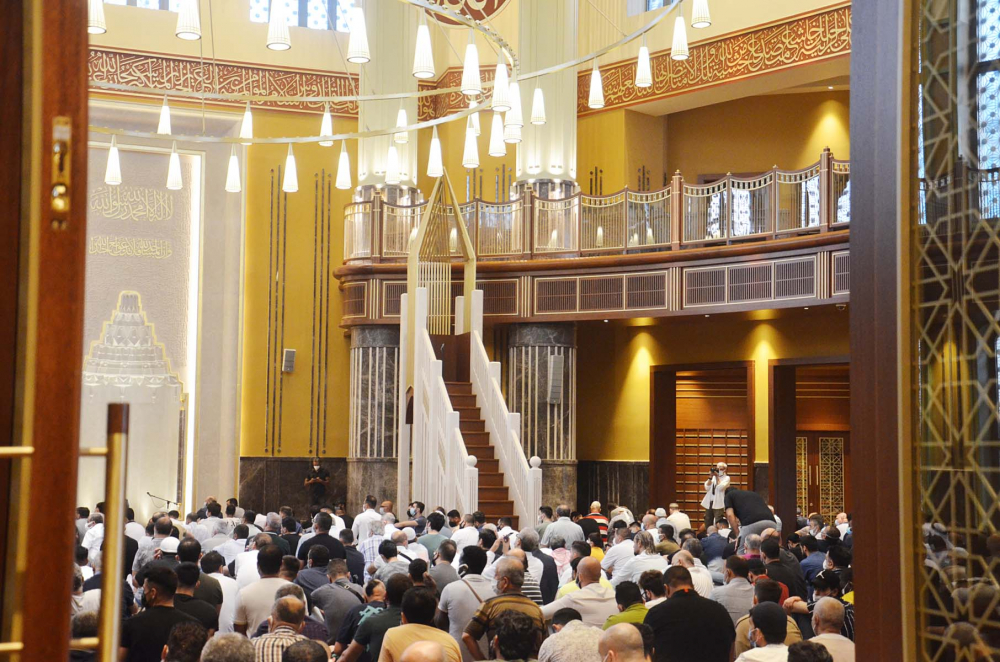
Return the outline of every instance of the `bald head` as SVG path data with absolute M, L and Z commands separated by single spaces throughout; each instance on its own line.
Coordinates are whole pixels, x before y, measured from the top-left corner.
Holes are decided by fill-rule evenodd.
M 517 559 L 521 564 L 525 571 L 527 569 L 527 558 L 525 552 L 519 548 L 515 548 L 510 550 L 506 556 L 512 558 Z
M 272 608 L 271 617 L 272 622 L 271 626 L 272 630 L 282 624 L 287 625 L 298 631 L 301 627 L 305 618 L 305 603 L 297 597 L 291 596 L 286 596 L 276 600 Z
M 429 641 L 418 641 L 407 647 L 400 658 L 400 662 L 445 662 L 445 651 L 440 643 Z
M 772 538 L 777 538 L 780 542 L 779 532 L 774 528 L 766 528 L 760 535 L 762 541 Z
M 408 542 L 407 535 L 404 531 L 400 530 L 393 533 L 391 537 L 391 541 L 400 547 L 406 548 Z
M 581 557 L 577 569 L 577 574 L 581 587 L 594 583 L 599 582 L 601 577 L 601 566 L 600 561 L 594 557 Z
M 673 564 L 688 568 L 695 566 L 693 557 L 687 550 L 681 550 L 674 555 L 672 560 Z
M 643 640 L 638 628 L 629 623 L 621 623 L 611 627 L 603 633 L 599 641 L 598 653 L 600 657 L 608 662 L 642 662 L 646 659 L 644 653 Z
M 839 634 L 843 628 L 845 617 L 845 609 L 843 605 L 839 600 L 829 597 L 822 597 L 815 605 L 813 616 L 813 627 L 816 634 L 832 633 Z

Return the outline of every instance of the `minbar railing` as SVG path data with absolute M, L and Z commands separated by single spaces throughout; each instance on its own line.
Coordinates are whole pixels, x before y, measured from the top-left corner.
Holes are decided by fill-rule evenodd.
M 815 164 L 802 170 L 788 171 L 774 168 L 756 177 L 727 176 L 706 184 L 686 183 L 678 172 L 666 188 L 654 192 L 621 191 L 607 196 L 576 195 L 559 199 L 543 199 L 528 192 L 524 197 L 498 203 L 476 199 L 460 205 L 467 231 L 480 261 L 623 254 L 675 250 L 688 247 L 772 239 L 782 236 L 847 228 L 850 221 L 850 162 L 836 160 L 827 148 Z M 378 197 L 371 201 L 350 204 L 345 207 L 345 263 L 405 261 L 425 205 L 400 206 L 387 204 Z M 457 221 L 451 208 L 440 211 L 451 218 L 451 253 L 458 257 Z

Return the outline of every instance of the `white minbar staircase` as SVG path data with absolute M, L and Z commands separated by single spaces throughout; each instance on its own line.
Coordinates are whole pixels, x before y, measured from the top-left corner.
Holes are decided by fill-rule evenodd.
M 427 288 L 417 287 L 415 294 L 412 348 L 407 333 L 401 333 L 400 362 L 404 366 L 413 352 L 412 426 L 405 422 L 410 398 L 402 369 L 399 408 L 400 431 L 398 492 L 400 504 L 415 500 L 423 501 L 429 509 L 440 506 L 466 513 L 482 510 L 488 521 L 511 516 L 515 528 L 531 523 L 541 504 L 541 459 L 526 457 L 519 438 L 520 416 L 509 412 L 500 388 L 500 363 L 490 361 L 482 340 L 482 291 L 474 290 L 471 299 L 471 329 L 464 328 L 465 298 L 460 296 L 455 301 L 455 335 L 447 341 L 460 348 L 445 355 L 440 336 L 432 336 L 427 327 L 428 305 Z M 401 328 L 407 329 L 409 305 L 406 294 L 401 305 Z M 448 374 L 468 377 L 445 382 L 445 360 L 457 363 L 448 367 Z M 412 454 L 412 485 L 408 460 Z M 435 352 L 435 346 L 442 347 L 441 355 Z

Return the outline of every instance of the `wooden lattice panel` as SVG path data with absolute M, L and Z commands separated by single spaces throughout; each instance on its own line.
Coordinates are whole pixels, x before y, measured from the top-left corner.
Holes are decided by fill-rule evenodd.
M 694 524 L 698 513 L 702 513 L 701 502 L 705 492 L 704 483 L 711 467 L 721 460 L 727 463 L 732 486 L 745 490 L 749 484 L 748 433 L 746 429 L 719 430 L 709 429 L 678 429 L 676 433 L 676 469 L 675 480 L 676 490 L 675 499 L 684 511 L 691 516 Z

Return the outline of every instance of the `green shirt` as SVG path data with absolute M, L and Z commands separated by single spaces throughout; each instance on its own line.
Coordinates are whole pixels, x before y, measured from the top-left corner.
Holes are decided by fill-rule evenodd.
M 643 603 L 637 602 L 617 614 L 608 617 L 602 629 L 606 630 L 616 625 L 622 623 L 643 623 L 647 614 L 648 610 Z
M 433 533 L 422 536 L 416 540 L 428 550 L 429 556 L 432 560 L 434 555 L 441 543 L 448 539 L 447 537 L 439 533 Z

